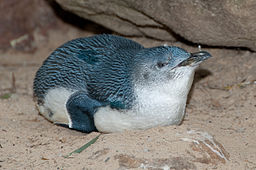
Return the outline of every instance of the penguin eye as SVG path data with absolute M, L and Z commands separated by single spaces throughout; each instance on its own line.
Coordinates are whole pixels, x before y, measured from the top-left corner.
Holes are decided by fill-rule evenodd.
M 167 65 L 169 63 L 158 62 L 157 64 L 157 68 L 161 68 Z

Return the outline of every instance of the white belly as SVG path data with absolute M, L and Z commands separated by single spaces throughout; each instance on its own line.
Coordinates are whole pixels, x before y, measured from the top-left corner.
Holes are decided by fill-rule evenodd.
M 153 107 L 149 107 L 144 110 L 137 110 L 121 111 L 113 109 L 109 107 L 100 108 L 96 113 L 94 117 L 95 126 L 99 131 L 108 133 L 111 132 L 120 132 L 125 130 L 134 129 L 146 129 L 157 126 L 162 126 L 176 124 L 178 125 L 181 122 L 185 112 L 185 106 L 186 100 L 181 101 L 171 102 L 170 101 L 169 105 L 161 106 L 161 105 Z

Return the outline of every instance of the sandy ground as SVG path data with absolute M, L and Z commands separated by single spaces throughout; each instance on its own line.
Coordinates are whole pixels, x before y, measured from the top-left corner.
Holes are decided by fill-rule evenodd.
M 78 37 L 90 35 L 93 33 L 81 33 L 76 30 L 67 30 L 63 31 L 49 31 L 49 39 L 38 36 L 35 41 L 40 48 L 33 54 L 27 54 L 10 51 L 0 54 L 0 169 L 256 169 L 256 54 L 248 51 L 221 49 L 207 49 L 214 57 L 202 64 L 196 73 L 194 84 L 191 90 L 186 112 L 187 114 L 181 126 L 158 127 L 143 131 L 127 131 L 122 133 L 102 134 L 96 142 L 80 154 L 75 154 L 70 158 L 64 158 L 63 156 L 80 147 L 98 135 L 98 133 L 85 134 L 54 125 L 40 116 L 34 106 L 32 95 L 32 84 L 35 73 L 44 59 L 57 47 L 65 41 Z M 199 130 L 212 135 L 226 153 L 225 161 L 218 160 L 211 156 L 206 159 L 201 159 L 190 153 L 197 150 L 176 136 L 185 136 L 192 130 Z M 138 40 L 146 46 L 151 46 L 163 43 L 144 40 Z M 190 51 L 198 50 L 178 43 L 174 44 L 183 47 Z

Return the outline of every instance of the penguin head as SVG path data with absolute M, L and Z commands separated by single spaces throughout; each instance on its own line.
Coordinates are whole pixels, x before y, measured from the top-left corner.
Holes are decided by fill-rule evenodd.
M 172 46 L 161 46 L 157 47 L 151 48 L 146 48 L 137 53 L 135 59 L 134 78 L 139 85 L 140 83 L 147 84 L 159 82 L 160 83 L 167 80 L 173 80 L 183 78 L 181 77 L 186 76 L 189 71 L 193 70 L 203 61 L 207 59 L 212 56 L 208 52 L 202 51 L 195 53 L 190 53 L 183 49 L 178 47 Z

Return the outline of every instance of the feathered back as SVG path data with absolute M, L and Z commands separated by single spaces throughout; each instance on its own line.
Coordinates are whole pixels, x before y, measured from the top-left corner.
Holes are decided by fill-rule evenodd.
M 124 96 L 127 96 L 127 100 L 131 100 L 133 98 L 126 94 L 132 93 L 129 71 L 130 67 L 132 64 L 133 59 L 132 59 L 139 50 L 144 49 L 144 47 L 137 43 L 131 40 L 118 36 L 103 34 L 85 38 L 81 38 L 69 41 L 55 50 L 44 62 L 43 64 L 37 72 L 34 82 L 34 95 L 38 100 L 42 102 L 44 96 L 49 89 L 57 87 L 62 87 L 75 90 L 84 90 L 92 97 L 98 100 L 111 102 L 115 105 L 120 103 L 126 103 L 127 106 L 130 101 L 124 102 Z

